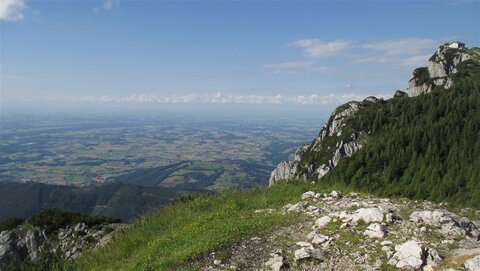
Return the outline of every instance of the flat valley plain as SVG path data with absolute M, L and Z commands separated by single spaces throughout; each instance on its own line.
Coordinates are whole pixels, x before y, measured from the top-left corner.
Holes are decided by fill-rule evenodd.
M 307 143 L 315 136 L 322 124 L 322 117 L 307 114 L 297 115 L 258 117 L 226 117 L 185 115 L 173 114 L 103 115 L 42 115 L 14 114 L 1 117 L 0 144 L 0 182 L 35 182 L 64 185 L 88 186 L 112 182 L 119 182 L 144 186 L 157 186 L 186 189 L 208 189 L 219 190 L 232 187 L 249 187 L 266 183 L 272 170 L 278 162 L 291 158 L 295 150 L 299 145 Z

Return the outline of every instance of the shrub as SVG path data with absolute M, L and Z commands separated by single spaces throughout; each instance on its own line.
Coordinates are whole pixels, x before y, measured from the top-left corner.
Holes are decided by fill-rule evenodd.
M 46 209 L 41 212 L 32 216 L 32 217 L 29 221 L 32 225 L 41 227 L 45 227 L 46 232 L 51 232 L 65 227 L 69 225 L 74 225 L 82 222 L 89 226 L 93 226 L 102 224 L 107 223 L 118 223 L 122 220 L 114 218 L 101 216 L 88 216 L 80 213 L 70 212 L 66 212 L 59 209 Z
M 19 225 L 23 223 L 25 220 L 26 219 L 15 217 L 11 218 L 10 218 L 0 223 L 0 231 L 11 230 L 15 228 Z

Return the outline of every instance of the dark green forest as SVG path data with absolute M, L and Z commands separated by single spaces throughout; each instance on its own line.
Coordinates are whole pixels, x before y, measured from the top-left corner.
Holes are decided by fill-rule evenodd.
M 438 87 L 431 93 L 414 97 L 399 97 L 364 106 L 346 125 L 357 132 L 363 131 L 367 132 L 367 145 L 351 157 L 343 159 L 322 181 L 345 186 L 362 191 L 374 193 L 384 196 L 398 196 L 436 201 L 446 201 L 462 206 L 480 207 L 480 66 L 477 62 L 471 60 L 461 63 L 458 67 L 458 72 L 452 76 L 455 85 L 449 89 Z
M 114 183 L 92 187 L 79 187 L 52 185 L 37 183 L 0 183 L 0 221 L 13 217 L 18 217 L 27 218 L 45 209 L 54 208 L 91 215 L 109 216 L 119 218 L 124 222 L 128 222 L 150 210 L 155 209 L 170 202 L 180 196 L 188 194 L 192 191 L 188 191 L 177 189 L 172 189 L 161 187 L 143 187 L 132 185 Z

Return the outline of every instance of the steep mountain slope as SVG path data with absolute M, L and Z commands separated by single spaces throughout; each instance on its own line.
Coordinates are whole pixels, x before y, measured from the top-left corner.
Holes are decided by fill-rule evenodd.
M 398 90 L 395 97 L 385 101 L 370 97 L 361 102 L 351 102 L 338 107 L 327 121 L 317 137 L 310 144 L 299 148 L 294 161 L 282 162 L 271 174 L 270 185 L 282 180 L 294 178 L 331 183 L 388 196 L 392 195 L 439 201 L 448 201 L 465 205 L 480 206 L 480 158 L 478 154 L 480 150 L 480 50 L 476 48 L 470 49 L 456 49 L 444 44 L 430 59 L 428 67 L 416 69 L 409 83 L 408 96 Z

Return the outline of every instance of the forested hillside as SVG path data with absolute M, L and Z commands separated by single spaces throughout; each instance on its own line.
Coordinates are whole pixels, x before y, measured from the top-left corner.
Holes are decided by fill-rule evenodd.
M 78 212 L 91 215 L 99 215 L 110 216 L 122 219 L 123 222 L 127 222 L 141 215 L 151 209 L 155 209 L 188 192 L 183 190 L 177 190 L 161 187 L 144 187 L 115 183 L 92 187 L 78 187 L 54 185 L 49 185 L 37 183 L 0 183 L 0 222 L 11 217 L 20 217 L 27 218 L 36 213 L 48 208 L 58 208 L 64 210 Z
M 334 170 L 322 180 L 332 183 L 340 183 L 356 189 L 378 193 L 385 196 L 405 196 L 416 199 L 426 199 L 438 201 L 449 201 L 464 205 L 480 207 L 480 65 L 472 60 L 460 64 L 458 68 L 459 72 L 454 76 L 455 84 L 449 91 L 439 87 L 429 94 L 413 97 L 400 97 L 373 104 L 359 110 L 357 114 L 346 123 L 353 129 L 359 131 L 369 131 L 368 143 L 353 156 L 343 159 Z

